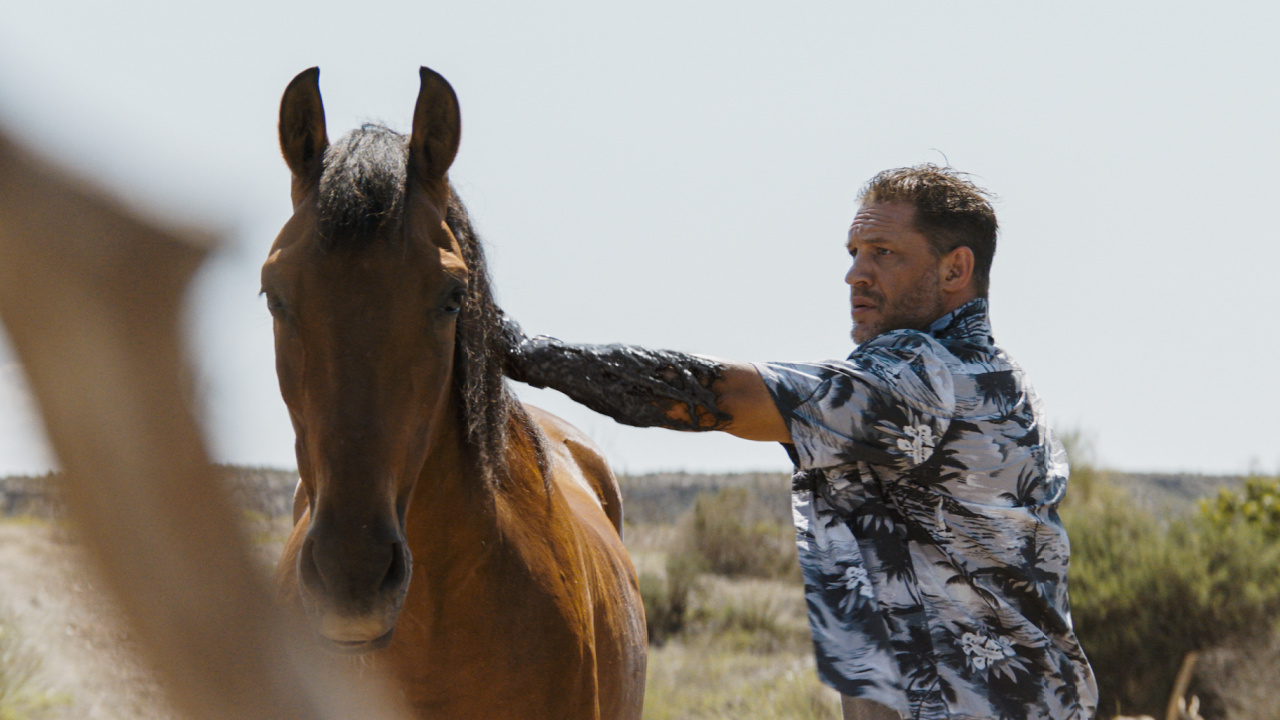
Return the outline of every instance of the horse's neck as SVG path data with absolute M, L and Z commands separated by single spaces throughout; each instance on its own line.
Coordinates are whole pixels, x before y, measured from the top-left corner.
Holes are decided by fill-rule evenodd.
M 406 518 L 406 528 L 411 546 L 434 545 L 438 538 L 447 537 L 459 532 L 466 533 L 474 524 L 466 521 L 481 509 L 484 497 L 472 487 L 473 478 L 456 400 L 450 399 L 448 407 L 442 409 L 422 468 L 420 472 Z
M 500 560 L 499 555 L 512 552 L 515 546 L 544 543 L 553 517 L 564 502 L 540 459 L 541 436 L 535 422 L 516 411 L 508 414 L 507 443 L 494 482 L 487 482 L 471 460 L 460 425 L 442 429 L 425 464 L 407 518 L 408 539 L 415 558 L 415 573 L 420 570 L 452 577 L 463 568 L 473 570 Z M 480 576 L 472 576 L 471 581 L 479 581 Z
M 419 477 L 406 520 L 410 543 L 415 552 L 431 548 L 432 557 L 451 557 L 471 551 L 480 552 L 504 533 L 498 505 L 509 506 L 513 497 L 532 512 L 542 514 L 547 498 L 538 456 L 537 442 L 514 412 L 508 415 L 508 445 L 494 474 L 498 479 L 490 482 L 476 466 L 464 437 L 461 417 L 454 406 L 442 414 L 443 423 L 436 433 Z M 541 504 L 532 498 L 531 493 L 541 498 Z

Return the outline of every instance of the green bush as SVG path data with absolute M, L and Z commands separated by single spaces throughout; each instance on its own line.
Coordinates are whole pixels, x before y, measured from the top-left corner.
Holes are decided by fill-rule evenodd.
M 1230 525 L 1241 523 L 1257 527 L 1271 540 L 1280 540 L 1280 478 L 1267 478 L 1254 476 L 1246 479 L 1244 486 L 1238 493 L 1224 488 L 1215 498 L 1200 501 L 1200 512 L 1206 521 L 1218 528 L 1224 528 Z
M 1162 715 L 1179 666 L 1187 652 L 1235 644 L 1273 633 L 1280 618 L 1280 547 L 1255 524 L 1214 522 L 1202 515 L 1173 518 L 1158 517 L 1135 507 L 1129 496 L 1109 483 L 1106 473 L 1084 466 L 1073 472 L 1067 503 L 1061 511 L 1072 542 L 1070 588 L 1075 628 L 1098 678 L 1100 694 L 1100 718 L 1114 713 Z
M 701 559 L 706 571 L 732 577 L 754 577 L 769 578 L 798 575 L 798 564 L 793 529 L 773 519 L 770 509 L 762 502 L 757 494 L 745 488 L 724 488 L 713 494 L 700 495 L 689 515 L 683 521 L 681 527 L 683 551 Z
M 701 571 L 701 564 L 698 558 L 680 554 L 675 554 L 667 556 L 664 576 L 646 572 L 639 575 L 639 586 L 645 611 L 649 642 L 654 645 L 662 645 L 670 638 L 683 632 L 687 624 L 690 604 L 690 597 Z

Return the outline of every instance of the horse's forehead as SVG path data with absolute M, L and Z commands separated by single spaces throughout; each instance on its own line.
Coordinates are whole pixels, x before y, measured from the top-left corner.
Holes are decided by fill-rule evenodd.
M 264 285 L 304 286 L 311 285 L 335 291 L 345 288 L 355 291 L 366 286 L 370 295 L 380 295 L 379 289 L 418 287 L 428 290 L 434 286 L 449 282 L 467 282 L 469 278 L 468 266 L 455 239 L 450 248 L 421 238 L 378 238 L 354 247 L 327 248 L 316 233 L 282 233 L 273 246 L 262 271 Z
M 309 203 L 298 206 L 277 235 L 270 250 L 269 259 L 278 257 L 280 252 L 286 250 L 315 236 L 318 232 L 317 213 Z

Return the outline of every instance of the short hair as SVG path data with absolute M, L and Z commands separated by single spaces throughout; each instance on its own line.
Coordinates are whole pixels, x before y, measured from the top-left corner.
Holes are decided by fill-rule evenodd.
M 860 191 L 858 199 L 861 204 L 898 201 L 912 204 L 915 208 L 915 226 L 929 241 L 934 252 L 940 256 L 962 246 L 970 248 L 974 255 L 974 287 L 980 297 L 988 295 L 990 270 L 996 247 L 998 225 L 994 210 L 989 200 L 991 194 L 971 181 L 967 173 L 926 163 L 919 165 L 882 171 L 870 180 Z

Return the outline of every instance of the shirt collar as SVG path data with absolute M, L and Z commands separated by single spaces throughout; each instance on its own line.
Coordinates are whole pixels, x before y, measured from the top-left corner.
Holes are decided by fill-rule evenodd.
M 977 298 L 940 317 L 929 326 L 928 333 L 935 338 L 993 344 L 988 313 L 988 300 L 984 298 Z

